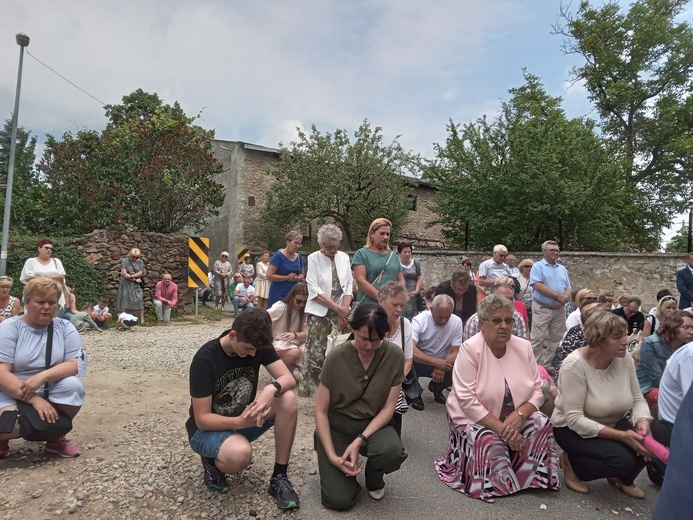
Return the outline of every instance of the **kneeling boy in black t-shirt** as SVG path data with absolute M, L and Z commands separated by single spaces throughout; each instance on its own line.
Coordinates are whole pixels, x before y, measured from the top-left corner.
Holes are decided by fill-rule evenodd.
M 192 449 L 202 457 L 205 485 L 212 491 L 227 492 L 229 488 L 225 475 L 240 472 L 250 465 L 252 454 L 251 442 L 274 425 L 276 460 L 268 492 L 276 498 L 278 507 L 285 509 L 299 508 L 299 499 L 287 477 L 287 469 L 296 429 L 298 408 L 296 396 L 292 391 L 296 382 L 273 348 L 271 319 L 266 311 L 255 308 L 240 314 L 234 321 L 231 329 L 202 346 L 193 358 L 190 369 L 190 387 L 191 399 L 190 416 L 186 425 Z M 260 365 L 264 365 L 275 381 L 257 392 Z

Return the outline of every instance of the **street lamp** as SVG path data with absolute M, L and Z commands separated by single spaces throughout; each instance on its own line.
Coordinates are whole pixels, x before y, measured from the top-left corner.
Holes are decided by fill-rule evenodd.
M 16 41 L 20 48 L 19 62 L 16 91 L 15 102 L 13 114 L 8 172 L 2 234 L 2 240 L 0 254 L 0 276 L 5 275 L 6 271 L 8 242 L 10 214 L 13 182 L 14 165 L 16 144 L 19 106 L 24 50 L 30 43 L 30 39 L 25 33 L 18 33 L 16 36 Z

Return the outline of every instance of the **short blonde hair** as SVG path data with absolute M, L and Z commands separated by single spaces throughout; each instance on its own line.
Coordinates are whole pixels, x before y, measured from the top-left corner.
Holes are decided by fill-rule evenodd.
M 533 260 L 529 259 L 524 259 L 518 264 L 518 268 L 529 267 L 531 268 L 532 267 L 534 263 Z
M 62 291 L 60 285 L 57 280 L 47 277 L 40 276 L 34 278 L 28 282 L 23 291 L 24 300 L 27 304 L 35 296 L 46 297 L 54 294 L 58 300 L 59 299 Z
M 391 298 L 396 297 L 400 295 L 404 295 L 406 301 L 408 298 L 408 294 L 405 288 L 399 283 L 395 281 L 388 281 L 381 287 L 378 293 L 378 297 L 380 301 L 384 302 Z
M 602 311 L 596 313 L 589 317 L 584 325 L 584 335 L 588 346 L 593 348 L 602 346 L 605 341 L 612 335 L 626 333 L 627 331 L 627 322 L 621 317 L 608 311 Z
M 593 290 L 587 288 L 583 288 L 576 293 L 575 298 L 575 306 L 578 308 L 582 307 L 583 301 L 587 296 L 591 292 L 594 296 L 594 291 L 591 291 Z
M 378 218 L 373 221 L 370 225 L 367 236 L 366 243 L 366 247 L 368 248 L 372 246 L 371 233 L 384 226 L 389 226 L 392 231 L 392 224 L 388 219 L 384 218 Z M 389 243 L 388 248 L 389 250 Z
M 130 250 L 129 255 L 130 257 L 139 256 L 141 257 L 142 255 L 140 249 L 135 247 Z
M 506 297 L 494 294 L 492 294 L 482 299 L 479 303 L 477 314 L 479 320 L 488 321 L 490 314 L 495 311 L 504 310 L 508 312 L 512 315 L 514 315 L 515 309 L 513 301 Z

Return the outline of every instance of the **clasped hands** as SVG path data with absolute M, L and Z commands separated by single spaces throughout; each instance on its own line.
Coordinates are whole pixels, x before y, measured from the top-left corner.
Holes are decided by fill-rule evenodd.
M 242 414 L 242 418 L 246 420 L 247 426 L 254 426 L 261 427 L 272 412 L 272 404 L 274 397 L 274 393 L 276 390 L 274 386 L 264 388 L 254 401 L 248 405 L 246 407 Z
M 36 390 L 47 382 L 41 373 L 32 376 L 22 381 L 20 387 L 21 395 L 20 400 L 27 401 L 32 398 L 36 394 Z
M 359 451 L 362 444 L 360 438 L 356 438 L 345 450 L 341 457 L 337 455 L 331 458 L 331 463 L 342 471 L 347 476 L 354 477 L 360 473 L 363 469 L 364 465 L 363 461 L 359 454 Z
M 452 358 L 449 357 L 444 359 L 437 359 L 433 365 L 434 369 L 431 376 L 432 381 L 437 383 L 442 382 L 445 376 L 445 373 L 452 371 L 454 364 L 454 357 Z
M 500 431 L 499 434 L 503 441 L 507 443 L 510 448 L 514 451 L 522 451 L 525 446 L 525 441 L 521 431 L 523 420 L 517 413 L 513 412 L 506 418 Z

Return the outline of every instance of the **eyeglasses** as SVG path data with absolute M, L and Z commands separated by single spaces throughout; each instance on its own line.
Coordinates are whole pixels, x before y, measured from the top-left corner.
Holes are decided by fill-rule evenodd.
M 142 257 L 138 256 L 132 256 L 133 259 L 139 259 Z
M 597 301 L 597 297 L 587 297 L 582 299 L 583 302 L 593 302 Z
M 490 320 L 483 320 L 481 321 L 486 321 L 492 324 L 496 327 L 500 327 L 503 323 L 504 324 L 510 327 L 514 325 L 514 318 L 504 318 L 506 319 L 498 318 L 493 318 Z
M 296 302 L 297 303 L 301 305 L 306 303 L 307 299 L 301 299 L 297 297 L 294 297 L 294 298 Z
M 693 331 L 693 325 L 682 325 L 679 327 L 685 331 Z
M 52 251 L 54 248 L 50 246 L 43 246 L 43 248 L 47 250 Z

